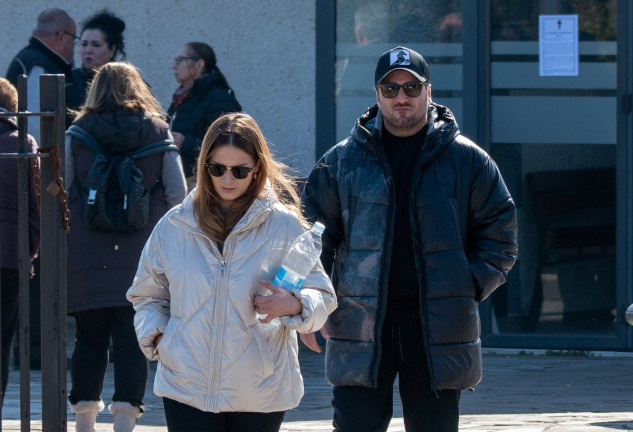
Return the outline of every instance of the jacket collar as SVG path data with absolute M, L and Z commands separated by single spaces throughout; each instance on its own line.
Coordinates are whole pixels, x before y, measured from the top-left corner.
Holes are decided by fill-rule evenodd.
M 455 139 L 460 133 L 458 126 L 453 114 L 448 107 L 434 103 L 430 103 L 428 114 L 428 129 L 422 153 L 429 157 L 433 157 L 441 152 L 443 148 Z M 383 123 L 382 115 L 377 105 L 374 105 L 366 110 L 358 119 L 352 131 L 351 138 L 367 151 L 376 154 L 377 152 L 376 146 L 381 145 L 381 139 Z
M 4 129 L 17 130 L 18 128 L 16 118 L 12 116 L 12 117 L 1 116 L 0 119 L 0 128 Z M 3 112 L 9 112 L 9 111 L 1 107 L 0 106 L 0 111 Z
M 267 180 L 262 196 L 256 199 L 249 208 L 246 213 L 233 229 L 233 233 L 245 229 L 251 229 L 257 226 L 263 222 L 274 207 L 277 201 L 277 197 L 269 180 Z M 199 227 L 193 206 L 193 198 L 197 189 L 195 187 L 185 198 L 179 207 L 169 218 L 170 222 L 180 226 L 196 234 L 205 235 Z
M 29 43 L 38 49 L 44 51 L 56 61 L 58 62 L 61 61 L 65 67 L 70 67 L 71 63 L 69 62 L 60 55 L 45 44 L 45 43 L 35 36 L 31 36 Z
M 192 91 L 193 94 L 197 94 L 208 88 L 215 87 L 229 88 L 227 81 L 217 68 L 214 68 L 211 72 L 203 74 L 194 81 Z

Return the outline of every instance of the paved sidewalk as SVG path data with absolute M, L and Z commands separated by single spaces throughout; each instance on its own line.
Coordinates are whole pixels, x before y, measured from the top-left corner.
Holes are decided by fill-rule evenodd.
M 484 379 L 475 392 L 462 392 L 460 431 L 469 432 L 515 431 L 528 432 L 586 432 L 633 431 L 633 354 L 595 352 L 590 355 L 580 356 L 552 355 L 545 352 L 526 354 L 508 350 L 489 350 L 484 356 Z M 300 356 L 305 383 L 306 393 L 300 405 L 287 413 L 281 431 L 323 432 L 331 431 L 331 388 L 323 378 L 323 357 L 302 348 Z M 166 431 L 161 400 L 153 394 L 149 379 L 146 396 L 146 412 L 139 420 L 136 431 L 143 432 Z M 12 370 L 3 413 L 3 431 L 19 431 L 19 373 Z M 31 380 L 32 396 L 32 431 L 41 431 L 41 395 L 40 390 L 41 374 L 33 371 Z M 390 432 L 404 432 L 401 405 L 397 399 L 394 405 L 394 419 L 389 427 Z M 97 432 L 112 431 L 112 417 L 106 409 L 99 415 Z M 113 391 L 111 368 L 107 374 L 103 398 L 107 402 Z M 74 431 L 73 414 L 68 410 L 68 431 Z M 153 366 L 149 377 L 155 375 Z

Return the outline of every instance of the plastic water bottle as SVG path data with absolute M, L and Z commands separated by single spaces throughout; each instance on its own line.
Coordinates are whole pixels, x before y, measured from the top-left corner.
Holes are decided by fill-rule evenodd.
M 316 222 L 313 226 L 311 230 L 305 232 L 296 238 L 282 263 L 281 267 L 278 272 L 273 281 L 274 285 L 279 286 L 291 291 L 299 290 L 303 282 L 314 266 L 320 257 L 322 246 L 321 236 L 325 228 L 323 224 Z

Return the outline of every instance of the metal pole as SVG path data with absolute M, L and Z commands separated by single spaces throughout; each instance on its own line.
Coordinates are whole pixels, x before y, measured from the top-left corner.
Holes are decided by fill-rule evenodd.
M 42 362 L 42 432 L 67 431 L 66 403 L 66 280 L 66 233 L 62 221 L 63 212 L 56 194 L 48 192 L 48 187 L 63 175 L 65 119 L 65 75 L 41 75 L 40 80 L 40 105 L 43 112 L 56 112 L 57 116 L 44 116 L 40 118 L 41 124 L 40 148 L 58 152 L 59 158 L 51 157 L 41 159 L 41 181 L 42 189 L 40 198 L 41 206 L 41 312 L 42 358 L 47 360 Z
M 29 432 L 31 419 L 30 402 L 30 311 L 30 290 L 29 286 L 30 268 L 30 257 L 28 257 L 28 223 L 21 222 L 19 226 L 19 246 L 18 251 L 19 255 L 19 342 L 18 340 L 20 371 L 20 406 L 21 432 Z M 27 111 L 27 75 L 19 75 L 18 80 L 18 112 Z M 27 134 L 27 118 L 18 116 L 17 121 L 18 126 L 19 146 L 18 153 L 23 152 L 26 146 Z M 23 192 L 19 192 L 19 215 L 28 214 L 28 191 L 25 205 L 22 202 Z M 19 158 L 19 185 L 23 186 L 26 160 Z M 21 216 L 20 221 L 28 220 Z M 28 190 L 28 177 L 27 179 L 27 192 Z

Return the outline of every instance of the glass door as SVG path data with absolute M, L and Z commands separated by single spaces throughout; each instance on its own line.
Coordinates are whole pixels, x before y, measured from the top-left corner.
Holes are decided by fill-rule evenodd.
M 577 347 L 579 342 L 569 336 L 614 338 L 617 324 L 616 291 L 616 217 L 617 75 L 616 0 L 492 0 L 490 4 L 491 41 L 490 46 L 490 152 L 500 167 L 518 206 L 520 258 L 507 284 L 492 295 L 492 333 L 497 335 L 530 334 L 538 336 L 532 346 L 567 348 Z
M 376 1 L 358 0 L 336 1 L 335 84 L 335 133 L 337 142 L 348 136 L 357 118 L 369 107 L 376 103 L 373 85 L 376 62 L 382 53 L 396 46 L 401 45 L 414 49 L 423 55 L 429 64 L 433 98 L 437 102 L 450 108 L 459 122 L 462 112 L 462 0 L 452 0 L 441 2 L 429 0 L 380 0 Z

